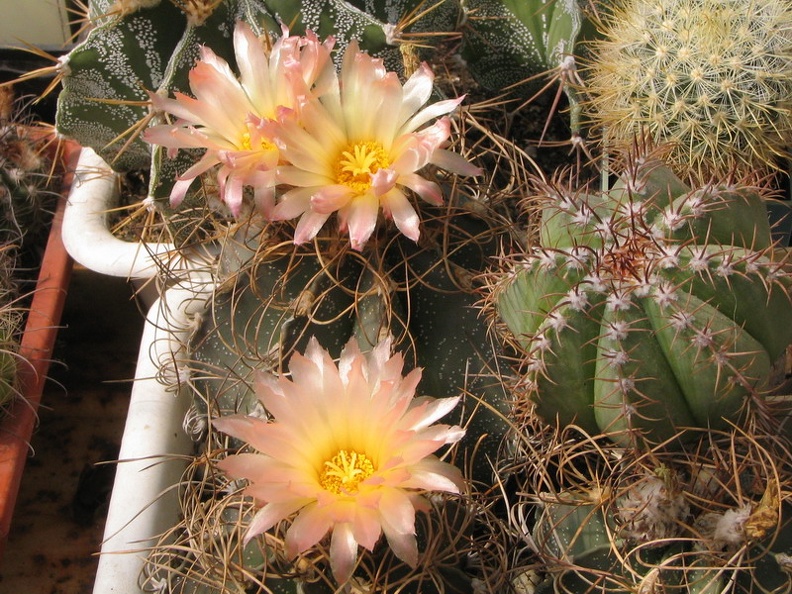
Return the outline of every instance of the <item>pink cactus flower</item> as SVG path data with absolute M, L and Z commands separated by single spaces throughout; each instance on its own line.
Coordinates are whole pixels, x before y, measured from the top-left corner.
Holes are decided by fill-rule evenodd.
M 465 432 L 460 426 L 432 425 L 455 407 L 459 398 L 415 398 L 415 390 L 422 373 L 417 369 L 402 377 L 403 361 L 401 354 L 391 355 L 391 340 L 384 340 L 364 355 L 353 340 L 342 351 L 339 364 L 312 338 L 304 355 L 295 354 L 290 361 L 290 379 L 261 373 L 255 392 L 272 419 L 237 415 L 214 420 L 215 427 L 248 443 L 253 452 L 230 455 L 217 465 L 232 478 L 248 480 L 246 491 L 261 506 L 248 527 L 245 542 L 295 514 L 285 536 L 286 553 L 293 558 L 330 534 L 330 565 L 336 580 L 344 583 L 353 573 L 360 545 L 371 551 L 383 533 L 396 556 L 414 567 L 418 561 L 414 513 L 429 508 L 421 493 L 428 491 L 458 493 L 463 486 L 460 470 L 433 455 L 440 446 L 457 442 Z
M 386 71 L 382 61 L 360 51 L 354 40 L 345 51 L 337 86 L 318 98 L 307 97 L 301 106 L 299 119 L 284 119 L 273 135 L 284 163 L 278 169 L 278 182 L 291 187 L 282 195 L 273 211 L 273 219 L 300 218 L 295 232 L 294 243 L 302 243 L 313 239 L 332 213 L 337 212 L 342 230 L 348 230 L 353 248 L 360 250 L 374 231 L 380 208 L 386 217 L 392 218 L 400 232 L 415 241 L 419 236 L 419 218 L 408 196 L 410 190 L 430 204 L 442 204 L 442 192 L 437 184 L 422 177 L 418 171 L 430 164 L 464 175 L 478 175 L 481 171 L 459 155 L 444 148 L 450 136 L 450 122 L 448 116 L 465 97 L 438 102 L 425 106 L 432 92 L 434 75 L 425 63 L 402 86 L 395 72 Z
M 196 177 L 220 164 L 217 174 L 221 197 L 234 215 L 240 215 L 245 185 L 254 187 L 254 201 L 261 212 L 268 215 L 274 204 L 275 168 L 279 161 L 279 151 L 261 124 L 275 117 L 280 109 L 294 107 L 298 98 L 311 90 L 320 95 L 331 83 L 336 74 L 330 56 L 334 40 L 320 43 L 316 36 L 310 33 L 304 37 L 289 36 L 286 30 L 269 51 L 247 24 L 241 22 L 235 27 L 233 41 L 239 77 L 233 72 L 228 63 L 206 47 L 202 47 L 199 60 L 189 74 L 190 88 L 194 97 L 178 92 L 173 99 L 150 93 L 153 109 L 174 115 L 176 119 L 173 124 L 155 125 L 145 131 L 143 138 L 151 143 L 167 147 L 172 156 L 178 148 L 206 148 L 202 158 L 179 177 L 171 193 L 171 203 L 178 206 Z

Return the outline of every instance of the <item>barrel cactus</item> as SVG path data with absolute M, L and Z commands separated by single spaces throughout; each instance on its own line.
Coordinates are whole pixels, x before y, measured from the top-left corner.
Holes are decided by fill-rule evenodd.
M 518 526 L 542 560 L 535 567 L 516 571 L 525 581 L 532 570 L 538 592 L 554 592 L 567 594 L 657 592 L 681 592 L 707 594 L 730 589 L 747 594 L 787 591 L 792 583 L 788 562 L 792 539 L 792 515 L 782 492 L 792 470 L 785 452 L 790 444 L 776 435 L 777 428 L 748 425 L 743 428 L 730 427 L 727 431 L 697 430 L 706 446 L 682 452 L 662 447 L 643 452 L 609 443 L 603 437 L 581 440 L 579 431 L 571 427 L 560 431 L 537 428 L 532 447 L 525 447 L 518 457 L 520 495 L 515 505 L 515 517 L 525 519 Z
M 792 6 L 788 1 L 762 0 L 675 0 L 660 2 L 649 0 L 623 0 L 604 12 L 596 23 L 602 38 L 589 44 L 592 54 L 584 72 L 585 92 L 591 96 L 585 111 L 595 129 L 601 129 L 604 143 L 612 149 L 628 148 L 634 136 L 649 132 L 657 142 L 673 144 L 670 162 L 679 175 L 696 174 L 702 181 L 732 173 L 743 174 L 783 169 L 792 132 L 792 115 L 787 100 L 792 90 Z
M 625 447 L 664 442 L 689 427 L 722 428 L 737 420 L 753 398 L 762 395 L 772 366 L 792 340 L 792 328 L 777 322 L 792 315 L 789 291 L 792 280 L 783 260 L 775 257 L 766 209 L 760 189 L 736 184 L 688 188 L 662 161 L 649 154 L 626 157 L 618 182 L 608 191 L 599 193 L 565 187 L 561 180 L 537 181 L 535 213 L 541 217 L 538 246 L 509 258 L 495 279 L 491 301 L 522 357 L 525 372 L 521 384 L 541 417 L 560 426 L 575 424 L 593 435 L 604 433 Z

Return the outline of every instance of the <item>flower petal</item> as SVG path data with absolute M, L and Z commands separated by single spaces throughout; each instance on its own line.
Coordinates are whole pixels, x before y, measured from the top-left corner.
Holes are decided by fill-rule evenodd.
M 404 194 L 396 188 L 379 198 L 386 216 L 393 219 L 397 227 L 405 236 L 414 241 L 417 241 L 420 235 L 420 219 L 413 206 Z
M 332 519 L 326 511 L 315 504 L 311 504 L 304 507 L 294 520 L 287 531 L 285 539 L 287 557 L 293 558 L 306 550 L 320 541 L 333 525 Z
M 351 526 L 347 523 L 341 523 L 334 526 L 330 548 L 330 559 L 331 569 L 336 580 L 340 583 L 346 582 L 351 576 L 354 569 L 357 558 L 357 551 L 358 544 L 354 536 Z
M 342 210 L 338 212 L 341 219 L 341 228 L 349 230 L 351 248 L 360 251 L 375 229 L 379 207 L 379 200 L 371 193 L 367 193 L 356 197 Z
M 417 541 L 415 535 L 415 509 L 409 497 L 395 489 L 383 489 L 380 506 L 380 515 L 383 531 L 394 554 L 400 559 L 412 567 L 417 567 L 418 557 Z
M 268 504 L 262 507 L 255 515 L 249 525 L 244 537 L 243 544 L 245 545 L 256 536 L 265 532 L 271 528 L 280 521 L 288 517 L 293 513 L 305 505 L 304 501 L 295 499 L 295 500 L 280 503 Z

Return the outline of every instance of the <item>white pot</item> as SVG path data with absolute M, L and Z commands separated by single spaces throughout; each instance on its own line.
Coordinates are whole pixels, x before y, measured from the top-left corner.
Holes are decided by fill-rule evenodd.
M 169 287 L 150 307 L 142 336 L 134 381 L 105 528 L 104 536 L 93 594 L 139 594 L 138 580 L 148 548 L 156 542 L 156 537 L 178 522 L 177 486 L 193 444 L 182 427 L 184 415 L 189 405 L 189 398 L 177 389 L 180 371 L 174 364 L 190 331 L 193 317 L 205 309 L 212 285 L 209 275 L 198 259 L 167 259 L 178 273 L 176 282 L 169 276 Z M 172 251 L 173 245 L 124 242 L 112 235 L 106 225 L 107 211 L 117 196 L 117 179 L 107 165 L 90 149 L 83 148 L 64 215 L 63 238 L 66 248 L 75 261 L 92 270 L 105 274 L 136 279 L 149 279 L 157 275 L 165 255 Z

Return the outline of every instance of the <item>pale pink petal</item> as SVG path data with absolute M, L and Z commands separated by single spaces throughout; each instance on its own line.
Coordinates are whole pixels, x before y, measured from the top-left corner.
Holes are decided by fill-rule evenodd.
M 351 576 L 355 566 L 357 558 L 357 543 L 350 525 L 346 523 L 335 524 L 333 531 L 330 548 L 330 563 L 334 578 L 340 583 L 346 582 Z
M 248 96 L 260 115 L 271 116 L 273 107 L 270 80 L 270 62 L 262 43 L 255 34 L 247 23 L 239 21 L 236 25 L 233 38 L 237 67 L 240 72 L 240 81 Z M 279 52 L 278 41 L 272 49 L 273 53 Z
M 441 461 L 434 456 L 430 456 L 409 468 L 412 477 L 401 486 L 417 489 L 454 493 L 458 493 L 462 491 L 464 483 L 460 470 L 455 466 Z
M 170 195 L 170 203 L 172 207 L 176 208 L 182 203 L 190 186 L 195 178 L 181 178 L 174 183 Z
M 244 187 L 243 180 L 241 177 L 230 172 L 223 185 L 221 180 L 221 192 L 220 197 L 228 206 L 232 214 L 236 217 L 240 215 L 243 202 Z
M 334 522 L 326 510 L 321 508 L 313 503 L 304 507 L 294 520 L 286 533 L 285 542 L 287 556 L 291 558 L 295 557 L 320 541 L 331 528 Z
M 427 427 L 447 414 L 456 407 L 459 401 L 459 397 L 453 397 L 438 399 L 434 399 L 426 397 L 415 399 L 411 408 L 404 416 L 400 425 L 403 428 L 416 431 Z
M 226 77 L 204 62 L 199 61 L 190 73 L 190 85 L 198 100 L 189 101 L 194 120 L 196 119 L 202 124 L 228 138 L 236 138 L 246 131 L 244 124 L 250 109 L 250 104 L 245 98 L 244 93 L 235 80 L 231 86 Z
M 281 220 L 289 220 L 297 217 L 310 210 L 310 199 L 316 189 L 314 186 L 307 188 L 295 188 L 285 193 L 273 209 L 271 215 L 271 219 L 276 221 Z
M 360 506 L 358 506 L 353 524 L 351 526 L 354 539 L 362 546 L 368 550 L 372 551 L 382 532 L 379 515 L 376 509 Z
M 310 187 L 319 188 L 333 182 L 325 176 L 314 172 L 292 166 L 285 165 L 277 168 L 277 174 L 278 182 L 282 184 L 299 187 Z
M 398 451 L 403 463 L 410 465 L 418 462 L 443 446 L 457 442 L 464 436 L 464 429 L 456 426 L 447 426 L 439 425 L 430 429 L 425 430 L 419 434 L 412 434 L 408 439 L 404 432 L 394 432 L 394 438 L 390 446 Z
M 329 215 L 338 210 L 347 206 L 354 197 L 354 192 L 349 187 L 342 185 L 328 185 L 323 187 L 319 187 L 316 192 L 311 197 L 311 206 L 314 211 L 321 214 Z
M 418 558 L 417 542 L 415 536 L 415 509 L 410 499 L 403 493 L 395 489 L 383 489 L 381 500 L 380 515 L 383 531 L 391 548 L 397 557 L 412 567 L 417 566 Z
M 341 211 L 339 213 L 342 229 L 348 228 L 350 237 L 350 243 L 352 248 L 360 251 L 375 229 L 379 207 L 379 200 L 372 194 L 364 194 L 353 199 L 351 203 Z
M 268 219 L 271 217 L 275 204 L 275 186 L 274 171 L 269 171 L 255 173 L 250 180 L 254 188 L 254 203 L 258 212 Z
M 402 175 L 399 180 L 399 183 L 407 187 L 427 202 L 436 206 L 443 205 L 443 199 L 442 192 L 439 186 L 434 182 L 429 181 L 414 172 L 406 175 Z
M 374 116 L 367 124 L 369 128 L 368 132 L 364 137 L 374 138 L 382 144 L 385 150 L 389 150 L 399 128 L 402 123 L 399 119 L 399 115 L 403 102 L 403 88 L 395 73 L 389 73 L 383 79 L 373 84 L 371 88 L 377 98 L 375 100 L 370 93 L 369 98 L 378 103 L 378 109 L 367 110 Z
M 217 419 L 213 419 L 212 423 L 215 428 L 222 432 L 242 440 L 250 444 L 257 450 L 261 452 L 268 449 L 269 445 L 269 433 L 272 429 L 268 426 L 271 425 L 264 419 L 243 415 L 229 415 Z
M 393 169 L 387 168 L 388 169 L 383 168 L 376 171 L 371 177 L 371 188 L 375 196 L 380 197 L 393 189 L 399 179 L 399 173 Z
M 413 206 L 404 194 L 395 187 L 391 192 L 380 198 L 380 201 L 386 216 L 392 218 L 400 232 L 413 241 L 417 241 L 420 235 L 420 220 Z
M 433 90 L 434 80 L 434 75 L 432 71 L 426 63 L 421 63 L 420 67 L 415 71 L 405 83 L 403 93 L 403 103 L 399 115 L 399 124 L 401 125 L 417 112 L 429 99 Z
M 219 159 L 217 153 L 213 151 L 207 151 L 200 159 L 183 173 L 178 179 L 191 180 L 204 173 L 219 163 Z
M 432 154 L 430 158 L 430 162 L 453 173 L 471 176 L 478 176 L 483 174 L 483 170 L 479 167 L 475 166 L 458 154 L 444 149 L 436 149 Z
M 413 132 L 426 123 L 438 117 L 451 112 L 466 98 L 462 95 L 461 97 L 442 101 L 431 104 L 419 112 L 408 121 L 401 129 L 401 134 Z
M 143 135 L 143 139 L 147 142 L 170 148 L 196 148 L 229 149 L 234 148 L 231 143 L 224 141 L 218 144 L 211 139 L 203 132 L 193 127 L 182 127 L 167 125 L 158 125 L 151 127 L 144 131 Z
M 306 504 L 301 500 L 296 499 L 291 501 L 274 504 L 266 504 L 257 512 L 251 521 L 245 534 L 243 544 L 245 545 L 256 536 L 265 532 L 271 528 L 280 521 L 288 517 Z
M 352 368 L 353 362 L 362 355 L 360 348 L 356 340 L 352 339 L 346 343 L 341 352 L 338 363 L 339 376 L 347 378 Z M 372 354 L 373 357 L 381 356 L 381 352 L 377 351 L 377 355 Z
M 174 92 L 174 99 L 163 97 L 156 93 L 148 92 L 149 98 L 155 111 L 166 112 L 173 115 L 181 122 L 190 122 L 196 124 L 205 125 L 205 123 L 193 109 L 199 106 L 199 101 L 192 97 L 180 92 Z
M 301 217 L 295 230 L 294 239 L 294 243 L 298 245 L 311 241 L 319 232 L 329 217 L 329 214 L 322 214 L 309 210 Z

